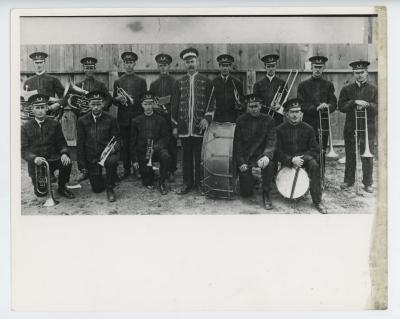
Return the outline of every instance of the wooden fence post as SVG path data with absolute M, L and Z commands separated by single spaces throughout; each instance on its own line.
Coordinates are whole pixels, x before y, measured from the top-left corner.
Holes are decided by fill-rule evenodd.
M 253 87 L 256 81 L 256 71 L 254 70 L 247 70 L 246 75 L 247 80 L 246 83 L 247 83 L 246 88 L 246 94 L 251 94 L 253 89 Z

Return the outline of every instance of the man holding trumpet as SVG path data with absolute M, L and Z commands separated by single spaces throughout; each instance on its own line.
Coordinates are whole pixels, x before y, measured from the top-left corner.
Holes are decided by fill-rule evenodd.
M 364 134 L 356 133 L 360 144 L 360 149 L 363 177 L 362 183 L 366 192 L 372 193 L 373 158 L 372 154 L 365 154 L 366 149 L 374 150 L 375 130 L 375 117 L 378 111 L 378 107 L 377 103 L 378 99 L 377 87 L 368 82 L 368 70 L 369 62 L 361 60 L 349 63 L 353 70 L 354 82 L 346 86 L 341 90 L 339 98 L 339 110 L 346 114 L 346 119 L 344 129 L 345 152 L 346 158 L 344 182 L 341 186 L 342 190 L 353 186 L 355 181 L 356 167 L 356 148 L 357 148 L 355 136 L 356 122 L 357 120 L 357 126 L 363 130 Z M 356 110 L 365 112 L 362 118 L 356 119 Z M 364 127 L 367 122 L 367 128 Z
M 99 91 L 91 91 L 88 95 L 90 111 L 78 119 L 77 130 L 77 153 L 78 169 L 84 174 L 88 174 L 90 182 L 93 192 L 98 193 L 106 189 L 108 201 L 113 202 L 116 200 L 114 190 L 119 156 L 118 152 L 120 147 L 118 142 L 119 134 L 119 128 L 115 118 L 103 110 L 106 97 Z M 101 173 L 104 166 L 106 173 L 105 181 Z

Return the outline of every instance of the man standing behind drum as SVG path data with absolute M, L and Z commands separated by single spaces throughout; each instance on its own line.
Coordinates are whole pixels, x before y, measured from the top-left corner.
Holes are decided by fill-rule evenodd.
M 241 81 L 234 77 L 230 74 L 232 65 L 234 61 L 233 55 L 225 54 L 217 56 L 217 59 L 221 73 L 212 82 L 213 86 L 211 99 L 215 99 L 215 111 L 213 120 L 217 122 L 228 122 L 235 123 L 242 110 L 243 85 Z
M 238 118 L 235 130 L 233 143 L 234 155 L 239 171 L 240 195 L 244 197 L 252 196 L 255 182 L 252 172 L 252 167 L 261 167 L 263 191 L 263 207 L 268 210 L 272 209 L 272 203 L 269 195 L 273 176 L 273 157 L 276 145 L 276 133 L 273 119 L 269 116 L 261 113 L 261 97 L 254 94 L 245 96 L 245 102 L 247 106 L 247 112 Z
M 327 210 L 322 201 L 322 194 L 319 165 L 317 161 L 319 157 L 319 146 L 317 142 L 313 128 L 306 123 L 302 122 L 301 100 L 296 98 L 287 101 L 284 105 L 284 110 L 288 120 L 277 127 L 277 150 L 278 158 L 283 166 L 292 167 L 304 167 L 310 177 L 310 188 L 313 204 L 320 213 L 326 214 Z

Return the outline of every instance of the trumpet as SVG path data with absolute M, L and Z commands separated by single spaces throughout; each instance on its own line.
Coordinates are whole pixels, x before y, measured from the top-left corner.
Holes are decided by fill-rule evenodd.
M 83 86 L 82 88 L 78 86 L 72 81 L 71 77 L 69 77 L 68 80 L 68 82 L 65 88 L 64 92 L 64 96 L 65 96 L 69 93 L 70 94 L 77 94 L 83 96 L 89 93 L 88 92 L 88 91 L 83 89 Z
M 117 95 L 123 96 L 125 98 L 125 102 L 122 104 L 125 106 L 131 105 L 135 102 L 134 101 L 133 97 L 128 94 L 124 89 L 119 86 L 117 86 Z
M 97 163 L 101 166 L 104 167 L 105 161 L 114 150 L 117 143 L 118 142 L 116 137 L 114 136 L 113 136 L 102 152 L 100 157 L 100 161 Z
M 154 102 L 154 111 L 160 115 L 168 115 L 168 110 L 165 106 L 165 105 L 170 103 L 171 98 L 170 94 L 169 96 L 157 97 L 156 95 Z
M 59 202 L 54 199 L 52 187 L 51 183 L 50 170 L 49 164 L 45 159 L 41 165 L 35 165 L 35 187 L 36 191 L 39 195 L 43 196 L 47 195 L 47 199 L 43 205 L 44 207 L 48 207 L 55 206 Z
M 288 77 L 281 91 L 281 86 L 278 87 L 277 91 L 276 91 L 270 106 L 267 114 L 271 116 L 273 118 L 276 113 L 283 115 L 283 106 L 282 106 L 287 100 L 298 75 L 299 70 L 295 70 L 291 69 L 289 73 Z M 275 106 L 276 105 L 281 105 L 281 107 L 276 111 L 271 108 L 271 106 Z
M 148 162 L 145 166 L 152 167 L 152 158 L 154 150 L 153 147 L 153 139 L 148 139 L 147 141 L 146 158 L 147 160 L 148 158 Z

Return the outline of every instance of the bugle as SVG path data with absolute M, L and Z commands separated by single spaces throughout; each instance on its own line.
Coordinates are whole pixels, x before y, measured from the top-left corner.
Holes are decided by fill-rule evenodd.
M 118 142 L 116 137 L 114 135 L 106 146 L 101 154 L 100 159 L 98 163 L 99 165 L 104 167 L 105 161 L 114 150 L 117 143 Z
M 119 86 L 117 86 L 117 95 L 123 96 L 125 99 L 125 101 L 123 103 L 124 106 L 132 105 L 134 102 L 134 98 L 127 93 L 124 89 Z
M 54 199 L 52 187 L 51 183 L 50 170 L 49 163 L 45 160 L 43 160 L 43 163 L 39 165 L 35 165 L 35 189 L 37 193 L 41 196 L 47 195 L 47 199 L 43 205 L 44 207 L 48 207 L 55 206 L 59 202 Z

